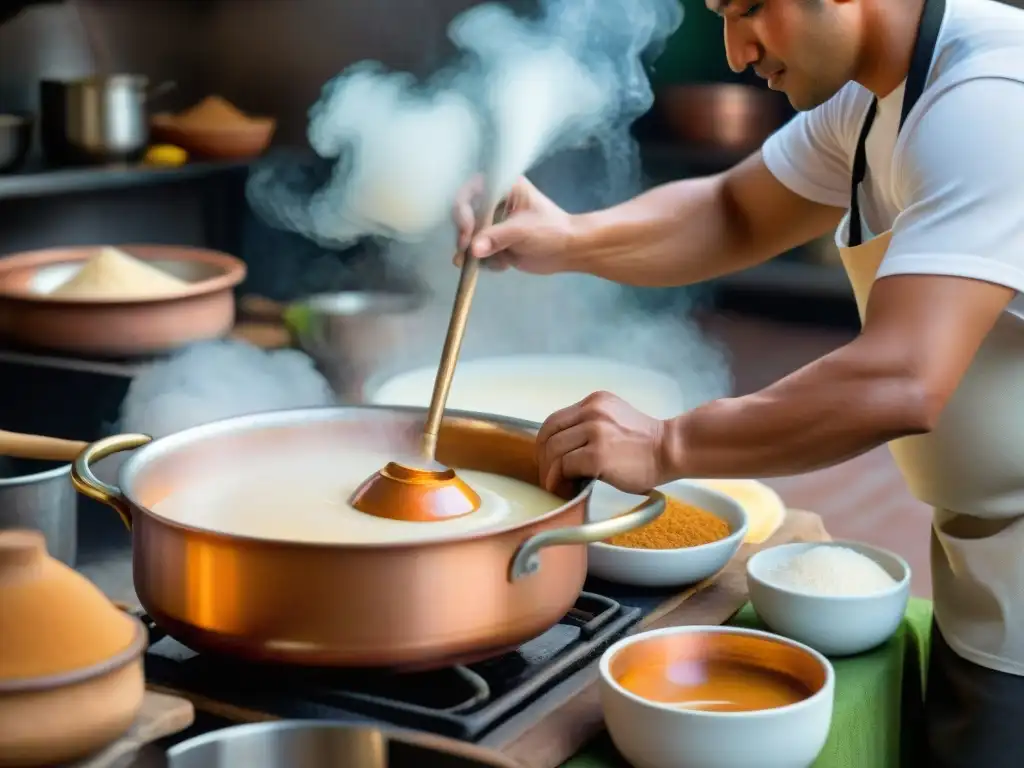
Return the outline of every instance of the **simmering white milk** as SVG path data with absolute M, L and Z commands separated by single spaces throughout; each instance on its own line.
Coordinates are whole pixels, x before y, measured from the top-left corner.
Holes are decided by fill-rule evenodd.
M 153 507 L 154 514 L 178 523 L 234 535 L 300 542 L 352 544 L 425 541 L 528 521 L 565 504 L 562 499 L 538 487 L 516 479 L 478 471 L 458 470 L 459 476 L 481 496 L 481 507 L 476 512 L 450 520 L 418 523 L 379 518 L 354 510 L 348 501 L 360 483 L 395 457 L 383 453 L 361 452 L 314 456 L 301 452 L 247 462 L 228 471 L 211 468 L 210 476 L 197 478 Z
M 612 392 L 649 415 L 659 418 L 671 418 L 685 410 L 682 393 L 676 381 L 661 373 L 607 359 L 578 355 L 523 355 L 460 362 L 456 369 L 447 403 L 448 408 L 500 415 L 540 423 L 557 410 L 570 406 L 597 391 Z M 399 374 L 382 383 L 369 397 L 377 404 L 425 406 L 429 404 L 436 375 L 436 368 L 422 368 Z

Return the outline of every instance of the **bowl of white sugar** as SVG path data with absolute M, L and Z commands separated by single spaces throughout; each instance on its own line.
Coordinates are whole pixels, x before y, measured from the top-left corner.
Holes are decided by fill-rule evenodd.
M 848 656 L 873 649 L 891 638 L 901 623 L 909 599 L 911 570 L 905 560 L 894 553 L 862 543 L 837 541 L 825 543 L 795 543 L 766 549 L 751 557 L 747 565 L 747 581 L 751 602 L 760 619 L 773 631 L 807 645 L 828 656 Z

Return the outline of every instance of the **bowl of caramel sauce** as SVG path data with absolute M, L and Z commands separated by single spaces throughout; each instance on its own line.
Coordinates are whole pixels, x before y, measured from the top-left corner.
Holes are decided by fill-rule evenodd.
M 829 661 L 820 653 L 795 641 L 757 630 L 716 626 L 708 627 L 674 627 L 636 634 L 620 641 L 605 651 L 600 663 L 601 699 L 606 725 L 617 749 L 628 762 L 640 768 L 809 768 L 821 752 L 829 735 L 834 701 L 834 671 Z

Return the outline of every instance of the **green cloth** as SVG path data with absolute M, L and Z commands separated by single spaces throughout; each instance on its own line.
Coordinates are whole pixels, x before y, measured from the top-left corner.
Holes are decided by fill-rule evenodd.
M 894 637 L 878 649 L 855 657 L 833 660 L 836 677 L 835 705 L 829 740 L 813 768 L 896 768 L 924 763 L 916 758 L 922 737 L 921 718 L 933 607 L 929 601 L 911 598 L 903 623 Z M 603 733 L 577 755 L 564 764 L 563 768 L 625 768 L 628 764 L 618 755 L 607 734 Z M 732 618 L 730 625 L 763 629 L 749 603 Z M 905 677 L 904 669 L 914 673 Z

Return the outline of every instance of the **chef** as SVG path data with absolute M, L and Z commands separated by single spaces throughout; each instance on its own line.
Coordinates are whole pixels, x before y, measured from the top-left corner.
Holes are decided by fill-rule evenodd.
M 726 54 L 735 72 L 751 66 L 801 112 L 752 156 L 720 175 L 668 184 L 608 210 L 570 216 L 523 179 L 510 195 L 511 217 L 472 239 L 469 206 L 456 206 L 463 242 L 474 256 L 534 273 L 583 272 L 638 286 L 684 286 L 758 264 L 834 229 L 862 319 L 862 331 L 852 342 L 755 394 L 718 400 L 664 422 L 651 418 L 610 394 L 600 392 L 547 418 L 537 439 L 544 479 L 551 487 L 566 477 L 591 476 L 635 493 L 680 477 L 773 477 L 820 469 L 887 443 L 915 496 L 933 506 L 932 563 L 936 621 L 927 691 L 931 765 L 939 768 L 1024 765 L 1024 298 L 1024 28 L 1024 12 L 988 0 L 706 0 L 723 19 Z

